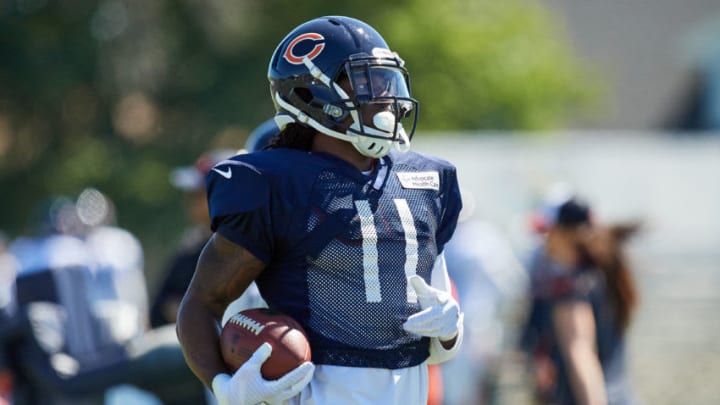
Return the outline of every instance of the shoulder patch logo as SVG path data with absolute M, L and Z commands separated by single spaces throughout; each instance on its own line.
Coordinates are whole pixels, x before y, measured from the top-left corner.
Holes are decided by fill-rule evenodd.
M 439 191 L 440 186 L 439 175 L 438 171 L 427 171 L 423 172 L 398 172 L 396 173 L 403 188 L 410 189 L 423 189 Z
M 321 34 L 315 33 L 306 33 L 296 37 L 291 41 L 282 57 L 291 64 L 298 65 L 302 64 L 305 57 L 311 60 L 317 57 L 323 50 L 325 46 L 325 39 Z

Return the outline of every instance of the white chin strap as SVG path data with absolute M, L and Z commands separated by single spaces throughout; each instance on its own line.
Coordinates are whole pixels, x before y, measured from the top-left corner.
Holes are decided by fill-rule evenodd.
M 276 92 L 274 96 L 276 103 L 292 115 L 284 117 L 276 116 L 275 120 L 279 128 L 283 129 L 288 123 L 297 122 L 307 125 L 322 133 L 351 143 L 361 155 L 376 158 L 381 158 L 389 153 L 393 145 L 402 152 L 410 150 L 410 141 L 401 123 L 397 122 L 397 130 L 395 115 L 388 111 L 381 111 L 373 116 L 373 124 L 375 128 L 360 124 L 359 115 L 352 102 L 346 101 L 353 123 L 350 128 L 360 133 L 377 136 L 375 137 L 357 134 L 351 135 L 333 130 L 324 126 L 294 106 L 287 102 Z M 340 86 L 335 83 L 306 57 L 302 60 L 312 75 L 327 86 L 334 89 L 341 97 L 349 100 L 349 97 Z M 392 139 L 394 130 L 396 130 L 400 141 Z

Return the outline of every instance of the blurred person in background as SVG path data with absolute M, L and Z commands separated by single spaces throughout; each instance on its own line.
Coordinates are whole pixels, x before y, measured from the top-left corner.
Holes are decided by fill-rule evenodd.
M 116 370 L 104 375 L 98 371 L 109 365 L 119 364 L 125 355 L 124 344 L 142 330 L 118 332 L 127 322 L 115 325 L 116 317 L 122 317 L 109 302 L 117 299 L 114 290 L 101 288 L 103 283 L 113 275 L 100 272 L 94 253 L 84 239 L 89 228 L 79 217 L 77 207 L 72 197 L 61 196 L 47 199 L 37 211 L 36 230 L 34 235 L 17 238 L 10 246 L 10 252 L 18 263 L 14 287 L 14 301 L 13 324 L 23 326 L 22 330 L 10 344 L 14 357 L 16 383 L 14 398 L 15 404 L 103 404 L 105 390 L 119 381 L 111 376 Z M 137 325 L 131 321 L 127 329 L 132 329 Z M 138 253 L 131 250 L 126 254 Z
M 131 384 L 131 378 L 112 387 L 105 394 L 105 405 L 139 404 L 192 405 L 201 403 L 205 398 L 204 390 L 197 385 L 192 389 L 193 380 L 188 380 L 180 386 L 174 386 L 182 381 L 182 373 L 163 369 L 177 368 L 178 356 L 178 345 L 174 337 L 173 328 L 158 328 L 150 330 L 148 297 L 144 267 L 144 252 L 138 239 L 130 232 L 117 226 L 115 205 L 109 197 L 95 188 L 87 188 L 81 192 L 76 201 L 77 214 L 84 227 L 83 239 L 94 260 L 93 286 L 90 299 L 97 317 L 113 327 L 107 339 L 121 343 L 124 354 L 121 364 L 125 363 L 127 369 L 144 369 L 143 373 L 137 373 L 135 385 Z M 176 382 L 173 377 L 179 377 Z
M 146 332 L 149 328 L 148 303 L 148 296 L 144 268 L 144 253 L 140 241 L 129 231 L 117 226 L 114 202 L 105 194 L 94 188 L 86 188 L 81 192 L 76 201 L 77 216 L 84 226 L 83 239 L 92 255 L 95 265 L 91 295 L 90 299 L 94 306 L 94 312 L 101 318 L 105 318 L 105 323 L 112 326 L 110 340 L 121 342 L 128 342 Z
M 535 223 L 536 229 L 542 233 L 542 240 L 533 256 L 529 268 L 531 304 L 521 343 L 528 356 L 535 386 L 535 398 L 538 403 L 566 405 L 585 404 L 602 404 L 623 405 L 635 403 L 626 370 L 625 339 L 637 302 L 637 291 L 623 249 L 623 243 L 637 230 L 638 224 L 601 225 L 592 221 L 589 205 L 564 186 L 558 186 L 551 190 Z
M 252 131 L 248 137 L 243 150 L 248 153 L 256 152 L 265 149 L 278 140 L 277 136 L 279 135 L 280 130 L 272 117 L 261 123 Z
M 458 226 L 454 236 L 446 246 L 445 252 L 449 274 L 456 287 L 460 304 L 465 311 L 466 339 L 459 355 L 442 366 L 445 405 L 478 405 L 496 403 L 495 395 L 498 369 L 509 326 L 506 319 L 508 310 L 519 300 L 527 283 L 526 271 L 516 256 L 508 239 L 498 227 L 475 216 L 476 199 L 469 190 L 462 190 L 463 207 L 458 220 Z
M 87 188 L 82 190 L 75 202 L 77 216 L 82 225 L 82 237 L 94 263 L 92 282 L 88 299 L 96 317 L 110 327 L 100 332 L 107 335 L 101 339 L 118 343 L 123 353 L 121 361 L 128 361 L 127 344 L 145 335 L 149 328 L 149 316 L 148 295 L 144 270 L 144 253 L 141 243 L 131 232 L 117 226 L 116 210 L 114 202 L 105 194 L 94 188 Z M 119 402 L 148 403 L 147 395 L 131 385 L 122 384 L 109 388 L 105 395 L 105 402 L 110 404 Z
M 86 404 L 187 405 L 200 403 L 193 396 L 204 398 L 204 390 L 196 385 L 195 395 L 189 382 L 197 381 L 185 364 L 172 327 L 165 332 L 148 330 L 147 300 L 143 270 L 143 252 L 139 241 L 129 232 L 115 226 L 114 203 L 97 189 L 85 189 L 76 200 L 65 196 L 49 198 L 37 211 L 36 230 L 32 235 L 17 238 L 8 249 L 16 265 L 7 320 L 2 326 L 5 347 L 11 355 L 9 363 L 14 377 L 13 404 L 43 405 Z

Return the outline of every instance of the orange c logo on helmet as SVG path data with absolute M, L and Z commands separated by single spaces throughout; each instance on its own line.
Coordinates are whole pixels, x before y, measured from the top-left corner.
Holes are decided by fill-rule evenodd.
M 288 46 L 283 56 L 289 63 L 296 65 L 302 64 L 305 57 L 311 60 L 318 56 L 321 53 L 325 46 L 324 38 L 321 34 L 315 33 L 305 33 L 293 39 Z M 293 50 L 299 43 L 307 40 L 312 41 L 316 44 L 308 53 L 301 55 L 295 54 Z

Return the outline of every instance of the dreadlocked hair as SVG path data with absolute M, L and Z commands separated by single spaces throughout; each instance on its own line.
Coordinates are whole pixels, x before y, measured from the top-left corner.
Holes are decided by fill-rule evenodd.
M 277 136 L 273 138 L 266 149 L 285 148 L 296 149 L 310 151 L 316 130 L 308 126 L 296 123 L 290 123 Z

